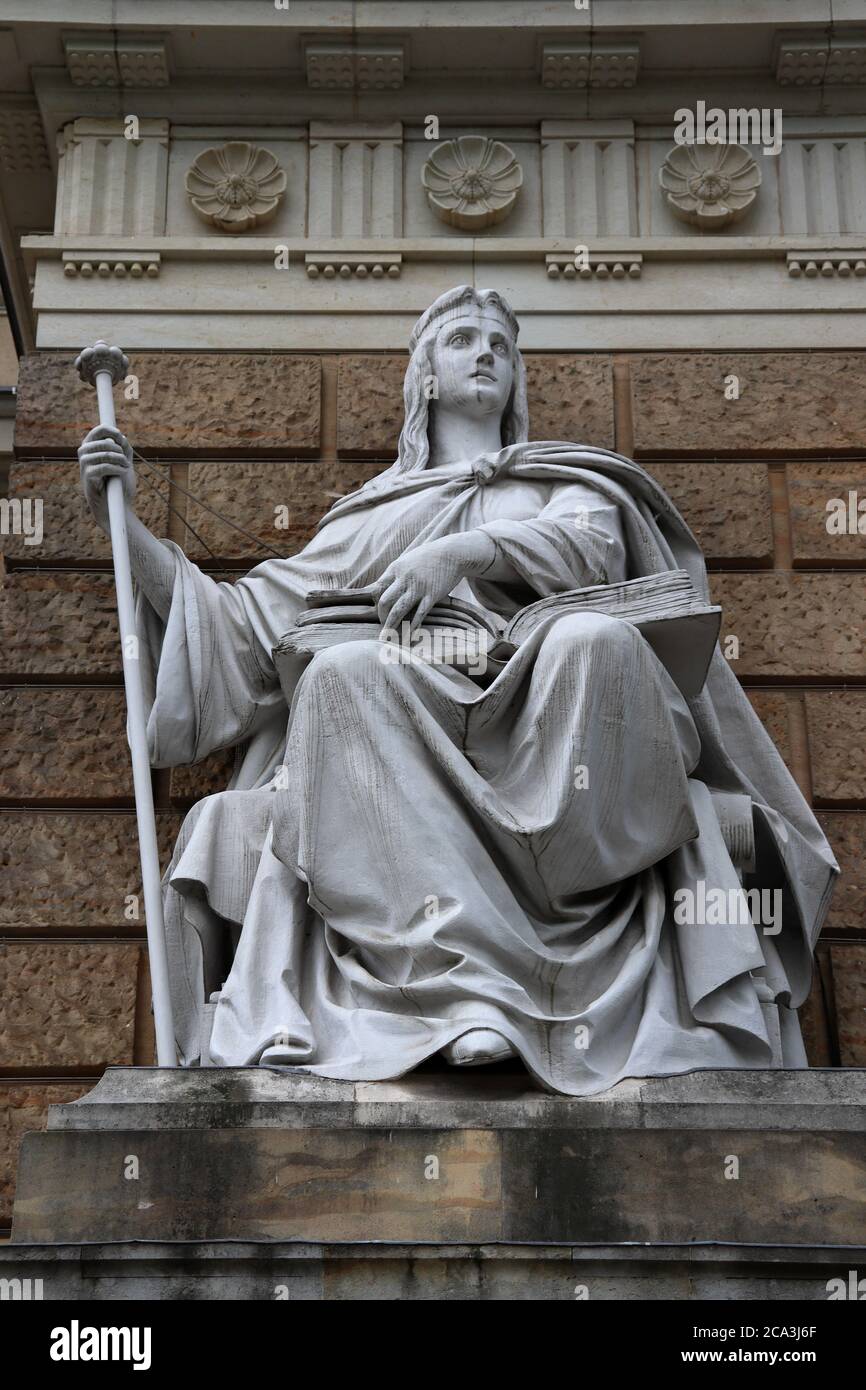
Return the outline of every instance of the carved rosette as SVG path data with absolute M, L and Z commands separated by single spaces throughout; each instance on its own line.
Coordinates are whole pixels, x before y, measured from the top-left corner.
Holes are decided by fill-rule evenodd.
M 717 145 L 690 144 L 674 146 L 660 169 L 660 184 L 667 202 L 676 217 L 699 228 L 718 230 L 741 219 L 753 204 L 761 184 L 761 171 L 756 161 L 746 148 L 733 144 Z
M 468 136 L 445 142 L 433 150 L 422 170 L 421 179 L 430 207 L 442 221 L 456 228 L 474 231 L 502 222 L 512 210 L 523 182 L 523 172 L 514 152 L 504 143 L 484 137 Z
M 243 141 L 232 141 L 220 147 L 205 150 L 194 161 L 186 176 L 186 189 L 194 209 L 202 219 L 222 231 L 234 234 L 250 230 L 271 220 L 275 214 L 286 187 L 287 178 L 273 153 L 266 149 Z

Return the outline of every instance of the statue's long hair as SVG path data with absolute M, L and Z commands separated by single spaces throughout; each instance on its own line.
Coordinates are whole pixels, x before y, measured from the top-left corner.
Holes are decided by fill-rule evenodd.
M 400 437 L 396 462 L 386 471 L 390 474 L 423 469 L 428 465 L 430 453 L 429 426 L 429 403 L 424 382 L 433 375 L 431 350 L 442 320 L 469 309 L 483 309 L 492 305 L 512 330 L 514 371 L 513 388 L 501 418 L 501 438 L 503 446 L 527 441 L 529 428 L 525 365 L 517 345 L 517 321 L 507 302 L 493 290 L 477 290 L 469 286 L 459 286 L 439 297 L 417 322 L 410 341 L 411 354 L 403 384 L 404 422 Z

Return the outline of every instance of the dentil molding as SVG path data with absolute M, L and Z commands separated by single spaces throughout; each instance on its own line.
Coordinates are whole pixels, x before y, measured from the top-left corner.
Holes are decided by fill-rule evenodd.
M 640 44 L 636 38 L 624 38 L 619 40 L 604 42 L 587 40 L 565 44 L 545 44 L 542 49 L 541 62 L 541 80 L 544 87 L 551 89 L 631 89 L 636 85 L 640 66 Z
M 304 51 L 308 85 L 313 89 L 376 91 L 399 90 L 404 84 L 406 70 L 405 51 L 402 44 L 354 44 L 309 44 Z
M 64 36 L 64 50 L 70 79 L 75 86 L 96 88 L 107 87 L 163 88 L 169 85 L 169 74 L 165 39 L 160 37 L 95 32 L 68 34 Z
M 853 86 L 866 84 L 866 31 L 848 32 L 829 38 L 823 29 L 804 32 L 777 34 L 774 45 L 774 64 L 776 80 L 780 85 L 797 87 L 829 85 Z

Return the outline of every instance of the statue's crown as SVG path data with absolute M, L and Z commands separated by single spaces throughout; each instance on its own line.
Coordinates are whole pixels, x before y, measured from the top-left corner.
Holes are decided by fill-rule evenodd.
M 494 290 L 483 290 L 464 285 L 449 291 L 439 297 L 416 322 L 409 340 L 410 353 L 414 352 L 420 342 L 432 333 L 438 331 L 443 323 L 456 320 L 464 316 L 468 309 L 479 309 L 497 314 L 516 342 L 519 331 L 518 321 L 507 302 Z

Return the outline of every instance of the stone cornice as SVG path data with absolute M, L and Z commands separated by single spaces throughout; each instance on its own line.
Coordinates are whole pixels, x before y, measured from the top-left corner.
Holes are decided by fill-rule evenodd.
M 763 0 L 760 5 L 746 6 L 721 0 L 691 0 L 673 7 L 670 0 L 593 0 L 590 11 L 577 11 L 565 0 L 560 28 L 564 33 L 638 27 L 648 31 L 672 28 L 675 9 L 683 10 L 682 25 L 746 30 L 770 26 L 799 27 L 857 22 L 863 15 L 858 0 Z M 443 30 L 454 26 L 454 7 L 437 0 L 368 0 L 360 5 L 350 0 L 293 0 L 285 11 L 256 0 L 236 0 L 232 7 L 234 24 L 261 31 L 353 33 L 380 33 L 384 29 Z M 40 0 L 38 22 L 45 25 L 64 24 L 68 29 L 80 24 L 142 28 L 141 0 Z M 460 26 L 485 30 L 509 28 L 540 30 L 556 27 L 550 6 L 518 0 L 460 0 Z M 226 26 L 226 10 L 208 0 L 183 0 L 183 26 L 206 33 Z M 148 24 L 167 29 L 178 22 L 177 0 L 148 0 Z M 4 23 L 34 22 L 32 0 L 8 0 L 4 7 Z
M 274 261 L 276 246 L 287 249 L 290 266 L 306 267 L 308 256 L 350 260 L 354 254 L 381 260 L 400 255 L 404 261 L 463 262 L 468 256 L 476 261 L 537 261 L 544 268 L 546 255 L 574 254 L 574 239 L 566 237 L 532 238 L 503 237 L 395 238 L 299 238 L 212 236 L 29 236 L 21 237 L 21 247 L 29 261 L 60 260 L 65 255 L 99 254 L 105 260 L 134 258 L 136 254 L 160 257 L 162 261 Z M 816 256 L 823 250 L 844 255 L 863 251 L 866 235 L 806 236 L 799 234 L 784 236 L 585 237 L 592 256 L 612 258 L 617 253 L 642 256 L 644 260 L 681 261 L 776 260 L 784 264 L 789 254 Z
M 534 351 L 670 349 L 706 347 L 801 348 L 807 316 L 810 341 L 825 347 L 852 347 L 861 342 L 866 300 L 866 237 L 765 237 L 697 236 L 587 238 L 589 275 L 580 274 L 587 257 L 569 273 L 575 248 L 570 238 L 445 237 L 441 238 L 286 238 L 280 264 L 275 263 L 276 238 L 216 236 L 66 237 L 24 237 L 23 255 L 36 268 L 35 293 L 40 347 L 72 348 L 101 335 L 138 349 L 304 350 L 402 350 L 411 324 L 432 295 L 456 283 L 507 284 L 522 317 L 526 347 Z
M 539 121 L 626 120 L 672 126 L 675 111 L 703 99 L 709 107 L 784 108 L 786 120 L 809 119 L 815 122 L 857 118 L 864 110 L 864 89 L 858 86 L 779 86 L 768 64 L 763 70 L 702 74 L 654 73 L 643 67 L 635 87 L 569 89 L 544 87 L 536 67 L 521 72 L 436 74 L 414 71 L 399 93 L 399 114 L 408 139 L 422 132 L 427 114 L 437 114 L 443 137 L 482 125 L 537 125 Z M 272 70 L 251 75 L 237 71 L 197 76 L 175 73 L 170 88 L 129 91 L 126 105 L 140 118 L 168 118 L 172 125 L 230 127 L 243 135 L 242 127 L 298 125 L 313 121 L 386 123 L 394 119 L 397 92 L 311 89 L 299 73 Z M 31 75 L 49 147 L 58 128 L 82 115 L 82 88 L 74 86 L 63 68 L 36 68 Z M 93 117 L 118 117 L 118 90 L 94 87 L 86 92 L 86 113 Z

